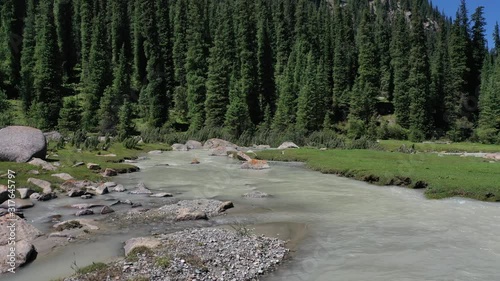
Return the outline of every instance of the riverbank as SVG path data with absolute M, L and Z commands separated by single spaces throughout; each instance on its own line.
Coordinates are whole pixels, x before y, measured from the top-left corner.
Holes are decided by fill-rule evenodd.
M 384 151 L 364 150 L 329 150 L 323 151 L 315 149 L 298 149 L 294 150 L 271 150 L 257 152 L 257 159 L 276 161 L 298 161 L 305 162 L 310 169 L 328 174 L 334 174 L 367 182 L 378 185 L 391 185 L 404 186 L 412 188 L 425 189 L 426 198 L 438 199 L 457 196 L 492 202 L 500 202 L 500 184 L 499 163 L 485 159 L 451 156 L 441 156 L 437 154 L 428 154 L 424 153 L 410 154 Z
M 77 149 L 67 145 L 61 149 L 57 149 L 54 145 L 49 146 L 46 162 L 52 166 L 55 170 L 45 169 L 42 167 L 26 163 L 4 162 L 0 162 L 0 175 L 6 175 L 8 170 L 16 171 L 16 176 L 17 188 L 25 187 L 30 188 L 36 191 L 41 191 L 40 187 L 28 182 L 28 178 L 33 178 L 48 181 L 57 189 L 66 180 L 51 175 L 65 173 L 78 180 L 85 180 L 99 182 L 105 178 L 102 173 L 107 169 L 112 169 L 119 173 L 126 173 L 139 170 L 133 163 L 139 156 L 152 151 L 167 151 L 171 150 L 170 146 L 163 144 L 142 144 L 138 145 L 133 149 L 127 149 L 120 143 L 112 143 L 110 147 L 106 150 L 100 150 L 92 151 Z M 90 169 L 86 166 L 89 162 L 97 165 L 98 169 Z M 0 176 L 0 179 L 6 177 Z

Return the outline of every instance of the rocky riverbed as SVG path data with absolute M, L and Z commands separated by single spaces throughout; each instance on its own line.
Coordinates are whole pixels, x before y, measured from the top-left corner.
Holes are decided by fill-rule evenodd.
M 288 251 L 283 240 L 249 234 L 246 229 L 240 229 L 236 231 L 214 228 L 203 228 L 182 231 L 166 235 L 160 235 L 154 238 L 135 239 L 127 244 L 135 244 L 134 246 L 129 245 L 129 252 L 126 259 L 110 264 L 106 267 L 93 272 L 64 279 L 66 281 L 106 280 L 191 280 L 258 280 L 260 276 L 275 269 L 287 257 Z

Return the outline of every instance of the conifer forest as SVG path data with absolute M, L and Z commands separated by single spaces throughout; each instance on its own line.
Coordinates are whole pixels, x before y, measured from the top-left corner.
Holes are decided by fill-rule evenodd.
M 485 34 L 484 7 L 469 11 L 465 0 L 461 2 L 456 15 L 445 15 L 428 0 L 99 0 L 2 0 L 0 6 L 0 126 L 22 123 L 45 130 L 72 132 L 83 129 L 87 132 L 127 137 L 148 130 L 168 132 L 211 130 L 234 139 L 244 136 L 281 134 L 303 136 L 325 131 L 351 138 L 430 140 L 474 141 L 500 144 L 500 31 L 497 23 L 493 34 Z M 495 45 L 487 46 L 490 38 Z M 11 109 L 14 103 L 19 112 Z

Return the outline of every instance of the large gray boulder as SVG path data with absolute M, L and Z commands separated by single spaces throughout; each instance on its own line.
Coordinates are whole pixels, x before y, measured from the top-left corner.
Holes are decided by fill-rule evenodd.
M 10 126 L 0 130 L 0 161 L 17 162 L 27 162 L 33 157 L 45 159 L 47 150 L 47 146 L 45 137 L 42 131 L 35 128 L 20 126 Z

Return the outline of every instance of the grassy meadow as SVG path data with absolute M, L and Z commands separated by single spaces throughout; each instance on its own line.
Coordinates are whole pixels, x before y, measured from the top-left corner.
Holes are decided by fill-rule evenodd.
M 479 158 L 450 156 L 441 156 L 425 153 L 409 154 L 385 151 L 367 150 L 330 150 L 322 151 L 315 149 L 299 149 L 286 151 L 276 150 L 262 151 L 257 153 L 257 158 L 276 161 L 303 161 L 312 169 L 323 173 L 334 174 L 365 181 L 379 185 L 396 185 L 407 186 L 411 188 L 423 188 L 427 186 L 425 193 L 428 198 L 437 199 L 457 196 L 486 201 L 500 201 L 500 162 L 492 163 L 488 160 Z

